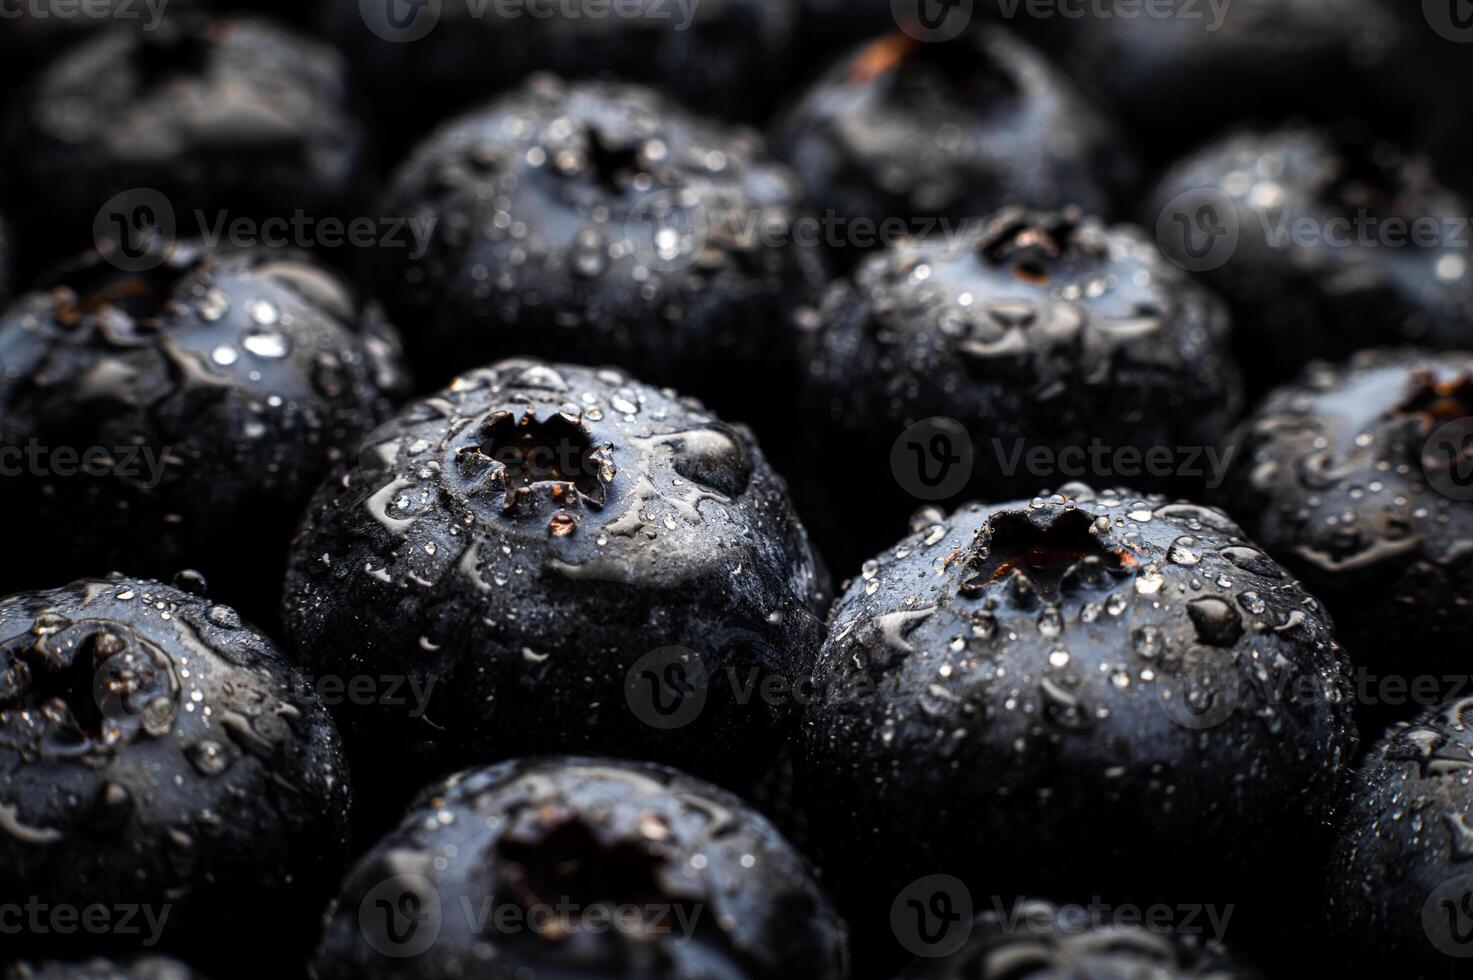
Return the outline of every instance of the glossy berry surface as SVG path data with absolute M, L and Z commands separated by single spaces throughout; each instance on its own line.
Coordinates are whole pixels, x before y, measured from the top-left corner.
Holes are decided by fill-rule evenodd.
M 798 16 L 796 0 L 701 0 L 697 3 L 639 0 L 604 6 L 582 3 L 538 4 L 487 4 L 464 0 L 448 0 L 403 11 L 388 10 L 397 22 L 389 23 L 380 4 L 371 7 L 356 0 L 328 0 L 329 35 L 348 54 L 377 111 L 401 131 L 411 132 L 478 100 L 519 84 L 529 73 L 545 71 L 567 78 L 613 77 L 648 84 L 707 114 L 748 120 L 767 110 L 792 70 Z
M 162 265 L 140 272 L 123 272 L 96 252 L 54 271 L 44 286 L 20 298 L 0 320 L 0 441 L 8 450 L 0 500 L 32 518 L 11 531 L 25 559 L 0 574 L 13 588 L 122 569 L 166 578 L 188 566 L 211 577 L 217 595 L 267 618 L 276 608 L 286 545 L 303 504 L 330 467 L 386 416 L 406 386 L 396 336 L 374 304 L 361 301 L 340 276 L 298 251 L 213 249 L 183 244 L 147 255 Z
M 1059 17 L 1033 24 L 1059 63 L 1125 121 L 1141 144 L 1167 156 L 1182 152 L 1234 123 L 1309 115 L 1319 119 L 1375 115 L 1384 125 L 1396 122 L 1395 113 L 1411 109 L 1412 91 L 1405 74 L 1413 39 L 1423 40 L 1427 25 L 1400 25 L 1391 5 L 1377 0 L 1234 0 L 1226 5 L 1170 0 L 1143 13 L 1128 0 L 1104 0 L 1102 16 L 1068 19 Z
M 800 857 L 763 817 L 723 790 L 658 765 L 554 757 L 465 771 L 426 791 L 400 825 L 357 863 L 332 906 L 313 968 L 320 980 L 469 976 L 489 962 L 526 976 L 650 978 L 808 978 L 834 980 L 846 976 L 845 933 Z M 490 924 L 478 927 L 464 910 L 488 911 Z M 418 912 L 418 929 L 406 930 L 405 913 Z
M 187 945 L 219 955 L 209 944 L 229 935 L 236 916 L 269 913 L 279 950 L 297 940 L 346 856 L 349 786 L 339 739 L 325 708 L 269 639 L 243 623 L 233 609 L 155 582 L 114 576 L 0 599 L 0 892 L 20 902 L 32 898 L 48 907 L 128 904 L 159 917 L 169 949 Z M 51 955 L 75 955 L 85 942 L 128 944 L 128 936 L 23 931 L 10 949 L 21 955 L 32 942 Z M 236 950 L 231 956 L 249 959 L 269 951 Z M 142 916 L 134 926 L 149 938 Z
M 818 249 L 798 247 L 787 233 L 797 215 L 800 191 L 791 172 L 769 159 L 755 134 L 698 119 L 646 88 L 598 83 L 565 84 L 542 75 L 514 93 L 447 126 L 418 148 L 393 181 L 384 211 L 434 228 L 425 254 L 380 250 L 395 318 L 418 325 L 408 338 L 423 376 L 438 381 L 499 356 L 531 354 L 622 366 L 649 381 L 723 403 L 766 415 L 745 374 L 789 378 L 796 337 L 790 308 L 821 281 Z
M 775 124 L 774 149 L 801 175 L 816 213 L 825 217 L 830 211 L 843 223 L 837 234 L 843 244 L 862 247 L 860 221 L 900 220 L 904 236 L 922 236 L 933 230 L 922 223 L 945 219 L 951 227 L 1012 204 L 1045 209 L 1076 205 L 1089 212 L 1110 215 L 1135 174 L 1123 137 L 1042 56 L 1006 32 L 988 26 L 946 43 L 924 43 L 904 33 L 894 33 L 852 52 L 815 82 Z
M 141 956 L 128 961 L 117 961 L 101 958 L 75 962 L 49 961 L 11 963 L 0 976 L 5 980 L 198 980 L 199 975 L 179 961 L 161 956 Z
M 1081 914 L 1097 914 L 1081 906 L 1063 909 L 1043 900 L 1016 900 L 1001 911 L 987 911 L 974 922 L 963 947 L 950 955 L 918 959 L 903 975 L 902 980 L 1261 980 L 1261 974 L 1200 937 L 1140 928 L 1139 923 L 1125 923 L 1105 914 L 1098 923 L 1080 919 Z
M 1174 164 L 1151 193 L 1141 221 L 1157 229 L 1161 246 L 1176 263 L 1201 274 L 1233 307 L 1236 347 L 1257 388 L 1290 378 L 1314 358 L 1337 358 L 1366 347 L 1398 343 L 1455 349 L 1473 344 L 1473 270 L 1469 269 L 1466 227 L 1467 203 L 1440 185 L 1425 160 L 1407 156 L 1389 144 L 1312 128 L 1294 127 L 1273 131 L 1243 131 L 1220 138 Z
M 1159 897 L 1184 887 L 1215 895 L 1244 893 L 1232 880 L 1244 862 L 1312 841 L 1355 747 L 1347 663 L 1318 604 L 1219 510 L 1073 484 L 1046 499 L 960 508 L 866 564 L 835 605 L 801 732 L 799 781 L 825 834 L 826 865 L 881 896 L 868 907 L 885 908 L 897 888 L 919 875 L 943 872 L 1002 896 L 1032 889 L 1068 896 L 1140 890 Z
M 1466 975 L 1469 895 L 1473 893 L 1473 848 L 1468 833 L 1473 807 L 1473 700 L 1459 699 L 1428 710 L 1412 722 L 1396 725 L 1372 748 L 1354 776 L 1351 794 L 1339 814 L 1338 833 L 1327 874 L 1326 916 L 1333 944 L 1369 972 L 1388 972 L 1419 980 L 1448 980 Z
M 1473 430 L 1473 354 L 1433 353 L 1404 349 L 1364 352 L 1342 366 L 1315 364 L 1298 383 L 1276 390 L 1242 426 L 1222 501 L 1260 543 L 1294 571 L 1333 613 L 1342 639 L 1358 663 L 1416 673 L 1461 665 L 1460 640 L 1473 625 L 1473 560 L 1467 543 L 1473 540 L 1473 465 L 1465 439 Z
M 134 238 L 147 227 L 178 228 L 180 237 L 228 233 L 229 222 L 241 218 L 291 220 L 299 210 L 310 216 L 337 214 L 362 192 L 367 137 L 350 110 L 345 66 L 333 50 L 270 22 L 248 17 L 166 17 L 155 31 L 104 31 L 50 62 L 10 118 L 5 140 L 8 195 L 16 222 L 29 233 L 30 246 L 64 256 L 101 236 Z
M 911 494 L 931 491 L 901 477 L 920 475 L 901 438 L 910 426 L 935 417 L 950 419 L 965 432 L 970 454 L 955 437 L 949 453 L 958 458 L 954 486 L 937 479 L 931 499 L 1007 499 L 1079 476 L 1090 458 L 1073 452 L 1101 444 L 1113 459 L 1123 449 L 1140 453 L 1159 447 L 1215 447 L 1226 433 L 1240 402 L 1237 367 L 1228 351 L 1229 323 L 1223 304 L 1163 258 L 1142 229 L 1107 225 L 1073 211 L 1039 213 L 1010 208 L 988 219 L 976 234 L 955 245 L 938 240 L 913 243 L 874 256 L 826 295 L 808 340 L 811 353 L 803 398 L 811 452 L 829 454 L 841 446 L 861 448 L 850 457 L 868 462 L 866 474 L 852 482 L 879 490 L 852 501 L 858 513 L 841 534 L 853 540 L 856 527 L 891 536 L 903 527 L 900 517 L 923 502 Z M 1160 488 L 1192 489 L 1193 477 L 1164 466 L 1140 475 Z M 1052 468 L 1039 470 L 1029 461 L 1042 450 Z
M 367 756 L 414 758 L 414 765 L 375 767 L 366 777 L 397 784 L 468 762 L 577 749 L 681 763 L 723 779 L 770 763 L 776 731 L 793 702 L 740 701 L 732 678 L 793 682 L 806 676 L 822 632 L 816 563 L 782 484 L 744 429 L 727 425 L 696 403 L 640 384 L 615 372 L 518 359 L 466 374 L 445 391 L 411 405 L 378 431 L 343 478 L 326 483 L 306 515 L 289 567 L 284 619 L 298 656 L 314 671 L 338 675 L 405 676 L 431 694 L 422 713 L 382 704 L 361 707 L 344 720 Z

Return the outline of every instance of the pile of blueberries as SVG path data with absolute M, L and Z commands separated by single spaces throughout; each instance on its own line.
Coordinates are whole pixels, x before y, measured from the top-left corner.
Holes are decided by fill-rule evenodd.
M 1331 976 L 1434 980 L 1473 977 L 1473 653 L 1457 646 L 1473 634 L 1473 65 L 1473 23 L 1458 0 L 0 0 L 0 516 L 0 978 L 314 978 L 318 980 L 1234 980 Z

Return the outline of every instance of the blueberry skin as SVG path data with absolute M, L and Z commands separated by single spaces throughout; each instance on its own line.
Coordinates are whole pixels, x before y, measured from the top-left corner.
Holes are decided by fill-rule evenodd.
M 835 605 L 800 734 L 799 784 L 807 792 L 815 824 L 829 828 L 826 868 L 865 868 L 858 888 L 885 909 L 900 887 L 923 874 L 947 873 L 997 896 L 1044 890 L 1064 898 L 1133 893 L 1146 902 L 1180 891 L 1217 901 L 1262 890 L 1255 868 L 1280 850 L 1311 845 L 1355 747 L 1348 665 L 1318 604 L 1218 510 L 1119 490 L 1099 492 L 1078 484 L 1034 501 L 963 507 L 866 564 Z
M 840 241 L 852 250 L 868 246 L 858 238 L 860 220 L 902 219 L 905 237 L 928 234 L 918 219 L 945 219 L 954 226 L 1010 205 L 1051 209 L 1076 205 L 1091 213 L 1110 215 L 1136 176 L 1131 154 L 1118 130 L 1036 51 L 999 28 L 983 25 L 945 43 L 924 43 L 898 32 L 854 50 L 819 79 L 774 123 L 774 151 L 800 174 L 815 212 L 842 218 Z
M 940 241 L 917 242 L 874 255 L 827 293 L 809 334 L 802 417 L 811 454 L 839 455 L 828 469 L 851 468 L 850 485 L 869 488 L 864 495 L 822 494 L 817 514 L 844 513 L 845 519 L 822 543 L 858 565 L 901 531 L 903 517 L 926 501 L 910 495 L 931 492 L 903 479 L 909 460 L 902 437 L 912 425 L 939 416 L 966 430 L 971 453 L 959 438 L 951 440 L 962 476 L 954 486 L 937 485 L 930 501 L 1007 500 L 1083 474 L 1059 472 L 1064 466 L 1094 468 L 1091 457 L 1066 455 L 1102 442 L 1112 453 L 1195 446 L 1196 458 L 1139 478 L 1145 489 L 1197 494 L 1212 463 L 1204 448 L 1221 444 L 1241 404 L 1238 367 L 1230 353 L 1228 316 L 1222 302 L 1166 260 L 1142 229 L 1108 225 L 1074 210 L 1041 213 L 1007 208 L 956 245 Z M 1027 460 L 1045 449 L 1058 468 L 1042 473 Z M 847 454 L 833 454 L 834 446 L 856 448 Z
M 785 489 L 745 429 L 726 425 L 694 401 L 642 385 L 617 372 L 517 359 L 466 374 L 444 391 L 410 406 L 368 440 L 355 466 L 322 487 L 305 518 L 289 564 L 284 621 L 298 659 L 316 674 L 406 677 L 430 693 L 421 712 L 403 704 L 345 704 L 341 721 L 365 758 L 413 758 L 402 767 L 375 765 L 363 778 L 393 785 L 465 764 L 554 751 L 585 750 L 677 763 L 725 781 L 768 765 L 796 699 L 741 695 L 748 681 L 794 683 L 806 677 L 822 634 L 820 573 Z M 666 717 L 642 711 L 654 682 Z
M 1184 980 L 1263 980 L 1261 973 L 1232 957 L 1220 947 L 1197 936 L 1157 932 L 1110 921 L 1084 923 L 1077 916 L 1083 909 L 1062 909 L 1044 900 L 1017 900 L 1002 914 L 992 910 L 976 918 L 965 946 L 948 956 L 916 960 L 904 973 L 901 980 Z
M 300 925 L 311 920 L 346 859 L 350 789 L 340 739 L 324 706 L 269 639 L 243 623 L 233 609 L 155 582 L 115 576 L 0 599 L 0 894 L 50 905 L 143 905 L 162 916 L 166 948 L 190 948 L 218 958 L 226 940 L 231 964 L 268 959 L 302 940 Z M 150 929 L 139 916 L 136 935 L 21 934 L 12 948 L 20 955 L 77 955 L 84 942 L 138 948 Z M 241 949 L 235 922 L 268 915 L 276 941 L 271 949 Z
M 1234 0 L 1226 6 L 1175 0 L 1171 16 L 1129 16 L 1128 2 L 1116 0 L 1107 16 L 1072 18 L 1057 17 L 1025 25 L 1056 61 L 1127 124 L 1132 135 L 1156 156 L 1170 158 L 1235 124 L 1253 120 L 1279 120 L 1295 116 L 1325 119 L 1372 115 L 1388 130 L 1423 109 L 1401 70 L 1413 59 L 1411 42 L 1428 34 L 1425 23 L 1400 25 L 1391 5 L 1377 0 Z
M 168 578 L 186 566 L 205 572 L 217 595 L 265 620 L 277 611 L 286 547 L 304 503 L 331 466 L 389 413 L 408 387 L 396 335 L 375 304 L 362 302 L 340 276 L 300 252 L 268 249 L 218 250 L 185 243 L 144 256 L 164 264 L 144 272 L 123 272 L 95 252 L 55 270 L 43 286 L 19 299 L 0 320 L 0 446 L 44 449 L 38 465 L 7 458 L 9 475 L 0 479 L 0 499 L 35 518 L 13 529 L 25 559 L 2 575 L 14 587 L 118 569 Z M 79 473 L 82 455 L 97 446 L 114 461 Z M 63 471 L 63 448 L 77 456 Z
M 622 13 L 632 5 L 622 2 L 609 17 L 568 15 L 569 5 L 479 5 L 466 0 L 444 0 L 435 7 L 421 7 L 400 33 L 380 22 L 370 26 L 360 0 L 330 0 L 325 20 L 329 37 L 347 54 L 376 112 L 397 132 L 409 137 L 464 107 L 519 84 L 528 74 L 543 71 L 571 79 L 610 77 L 651 85 L 694 109 L 726 119 L 754 119 L 763 116 L 792 72 L 798 28 L 796 0 L 702 0 L 694 5 L 655 0 L 636 0 L 634 16 Z M 419 34 L 426 26 L 433 29 L 410 44 L 392 39 Z
M 763 407 L 791 389 L 797 340 L 792 308 L 823 285 L 824 271 L 819 249 L 798 245 L 790 231 L 799 215 L 801 189 L 791 171 L 769 158 L 756 133 L 698 119 L 651 90 L 626 84 L 565 83 L 541 75 L 520 89 L 443 127 L 418 148 L 393 179 L 382 210 L 432 230 L 423 256 L 402 248 L 379 249 L 379 274 L 396 320 L 418 325 L 408 336 L 418 372 L 437 382 L 500 357 L 530 355 L 622 366 L 653 384 L 669 384 L 754 423 L 777 412 Z M 764 398 L 752 396 L 752 378 L 769 378 Z
M 162 956 L 142 956 L 127 962 L 121 962 L 100 958 L 75 962 L 51 961 L 13 963 L 1 975 L 6 980 L 199 980 L 200 975 L 181 962 Z
M 1332 612 L 1341 637 L 1358 664 L 1409 675 L 1463 668 L 1462 642 L 1473 622 L 1465 597 L 1473 590 L 1473 558 L 1465 544 L 1473 538 L 1473 492 L 1457 481 L 1467 461 L 1450 465 L 1447 452 L 1463 453 L 1462 440 L 1473 412 L 1473 354 L 1402 349 L 1362 352 L 1343 365 L 1315 364 L 1295 383 L 1274 391 L 1243 425 L 1234 439 L 1236 454 L 1219 499 L 1267 550 L 1295 572 Z
M 229 222 L 242 218 L 292 220 L 299 210 L 311 217 L 340 216 L 362 199 L 367 171 L 367 136 L 351 109 L 345 64 L 332 48 L 256 17 L 166 17 L 157 31 L 111 30 L 69 49 L 37 75 L 33 88 L 10 117 L 5 135 L 10 206 L 31 247 L 55 257 L 71 254 L 102 236 L 118 234 L 110 219 L 136 226 L 173 222 L 180 238 L 229 233 Z M 169 206 L 139 196 L 141 189 L 160 192 Z
M 1140 221 L 1157 232 L 1161 247 L 1174 262 L 1198 272 L 1233 308 L 1235 346 L 1256 391 L 1291 378 L 1316 358 L 1337 359 L 1373 345 L 1411 344 L 1441 349 L 1473 345 L 1473 282 L 1468 267 L 1465 229 L 1469 204 L 1440 185 L 1425 161 L 1358 136 L 1299 125 L 1271 131 L 1246 130 L 1229 134 L 1174 163 L 1149 195 Z M 1216 233 L 1207 238 L 1195 223 L 1207 215 Z
M 762 816 L 730 793 L 666 767 L 580 757 L 514 761 L 459 773 L 425 791 L 400 825 L 355 865 L 330 908 L 312 971 L 317 980 L 438 977 L 460 975 L 566 977 L 714 980 L 795 977 L 836 980 L 847 975 L 846 933 L 799 855 Z M 639 911 L 642 928 L 599 927 L 588 911 L 622 907 Z M 395 903 L 420 910 L 420 932 L 404 934 L 405 921 L 380 916 Z M 466 909 L 489 911 L 489 925 L 478 928 Z M 549 918 L 538 910 L 567 910 Z
M 1417 720 L 1394 725 L 1363 759 L 1339 816 L 1337 837 L 1327 873 L 1326 920 L 1343 957 L 1371 974 L 1404 976 L 1412 980 L 1449 980 L 1468 976 L 1466 896 L 1473 888 L 1473 855 L 1466 827 L 1473 816 L 1470 770 L 1473 766 L 1473 702 L 1463 697 L 1427 710 Z

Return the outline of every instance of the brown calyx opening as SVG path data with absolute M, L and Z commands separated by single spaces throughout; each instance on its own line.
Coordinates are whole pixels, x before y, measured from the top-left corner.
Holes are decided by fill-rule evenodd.
M 1473 376 L 1465 372 L 1446 380 L 1439 380 L 1430 368 L 1422 367 L 1411 374 L 1406 397 L 1390 410 L 1389 414 L 1421 416 L 1427 420 L 1429 430 L 1441 424 L 1473 416 Z
M 601 504 L 604 498 L 604 486 L 599 477 L 599 461 L 594 458 L 594 445 L 582 426 L 559 414 L 542 421 L 531 415 L 524 415 L 518 420 L 511 412 L 497 414 L 483 429 L 478 449 L 481 454 L 502 465 L 506 500 L 509 506 L 520 493 L 540 484 L 552 484 L 556 495 L 559 487 L 570 487 L 583 496 Z
M 992 518 L 984 556 L 963 588 L 972 593 L 986 592 L 988 586 L 1022 574 L 1041 598 L 1052 601 L 1061 593 L 1064 581 L 1074 570 L 1089 565 L 1117 571 L 1133 566 L 1136 560 L 1127 552 L 1111 550 L 1092 529 L 1094 518 L 1082 511 L 1072 510 L 1060 514 L 1046 525 L 1037 525 L 1021 513 L 1003 513 Z

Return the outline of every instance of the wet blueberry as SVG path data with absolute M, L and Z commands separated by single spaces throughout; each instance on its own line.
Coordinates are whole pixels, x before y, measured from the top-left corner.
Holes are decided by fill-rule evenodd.
M 1473 765 L 1473 700 L 1459 699 L 1428 710 L 1414 721 L 1396 725 L 1371 750 L 1354 777 L 1352 790 L 1340 813 L 1337 836 L 1327 875 L 1326 915 L 1334 946 L 1346 962 L 1356 964 L 1364 976 L 1390 975 L 1427 980 L 1448 980 L 1466 976 L 1473 939 L 1469 927 L 1473 898 L 1473 796 L 1469 778 Z
M 464 771 L 425 791 L 399 825 L 356 864 L 331 907 L 313 969 L 319 980 L 465 976 L 767 978 L 834 980 L 847 975 L 845 932 L 800 857 L 764 818 L 736 797 L 712 785 L 657 765 L 578 758 L 547 758 Z
M 346 856 L 349 787 L 339 739 L 325 708 L 268 638 L 242 623 L 235 610 L 155 582 L 114 576 L 0 599 L 0 895 L 46 909 L 103 906 L 116 930 L 23 929 L 6 940 L 9 953 L 74 956 L 90 947 L 136 949 L 159 942 L 234 964 L 292 956 Z M 269 922 L 273 943 L 255 948 L 238 941 L 241 921 Z
M 287 544 L 304 502 L 332 464 L 392 411 L 392 399 L 406 387 L 395 334 L 375 305 L 361 303 L 338 275 L 296 251 L 212 249 L 185 243 L 145 254 L 161 264 L 141 272 L 123 272 L 95 253 L 54 271 L 44 286 L 18 300 L 0 320 L 0 493 L 18 559 L 0 574 L 13 588 L 119 569 L 166 578 L 189 566 L 207 574 L 216 595 L 264 620 L 276 611 Z
M 1229 956 L 1220 946 L 1195 933 L 1179 934 L 1167 930 L 1146 928 L 1128 916 L 1079 906 L 1059 906 L 1039 900 L 1017 900 L 998 910 L 985 912 L 973 923 L 963 947 L 950 955 L 916 959 L 901 980 L 1118 980 L 1261 980 L 1262 974 Z
M 652 85 L 696 109 L 726 118 L 759 118 L 776 98 L 792 67 L 797 28 L 797 0 L 632 0 L 610 5 L 589 0 L 559 3 L 478 3 L 473 0 L 448 0 L 407 9 L 409 16 L 387 21 L 383 3 L 370 6 L 355 0 L 329 0 L 329 34 L 348 53 L 377 113 L 406 135 L 423 130 L 461 108 L 520 83 L 531 72 L 546 71 L 568 78 L 613 77 Z
M 699 120 L 647 89 L 598 83 L 565 84 L 542 75 L 520 90 L 445 127 L 417 150 L 394 181 L 384 211 L 434 229 L 423 256 L 401 249 L 380 249 L 395 320 L 418 325 L 406 335 L 422 375 L 438 381 L 501 356 L 529 354 L 625 367 L 653 384 L 668 384 L 724 407 L 739 408 L 743 422 L 772 415 L 791 386 L 796 335 L 790 310 L 821 281 L 818 249 L 801 247 L 791 235 L 800 190 L 789 170 L 768 160 L 755 134 Z M 763 377 L 762 393 L 753 394 L 754 377 Z
M 801 497 L 823 497 L 826 505 L 813 510 L 841 517 L 832 559 L 862 560 L 903 528 L 903 516 L 929 500 L 1008 499 L 1072 479 L 1129 476 L 1148 488 L 1194 492 L 1212 472 L 1213 451 L 1238 411 L 1237 367 L 1228 353 L 1228 320 L 1222 304 L 1164 258 L 1143 231 L 1129 226 L 1108 227 L 1075 211 L 1039 214 L 1011 208 L 987 220 L 975 234 L 955 244 L 936 239 L 897 247 L 864 261 L 852 279 L 831 289 L 818 312 L 803 399 L 812 455 L 832 460 L 844 446 L 857 472 L 847 483 L 866 492 L 841 496 L 827 477 L 819 494 L 798 477 Z M 935 416 L 953 420 L 957 432 L 917 433 L 911 427 Z
M 927 233 L 941 220 L 953 227 L 1011 204 L 1047 209 L 1076 205 L 1091 213 L 1110 214 L 1134 175 L 1130 155 L 1120 134 L 1039 54 L 999 28 L 984 27 L 945 43 L 924 43 L 904 33 L 891 34 L 853 52 L 821 77 L 777 123 L 774 150 L 800 173 L 815 210 L 836 224 L 829 236 L 837 245 L 861 248 Z M 889 233 L 878 224 L 889 221 Z
M 1473 430 L 1473 354 L 1389 350 L 1364 352 L 1342 366 L 1315 364 L 1298 383 L 1276 390 L 1245 424 L 1236 440 L 1234 461 L 1221 496 L 1223 504 L 1270 553 L 1290 567 L 1330 609 L 1343 641 L 1359 664 L 1413 674 L 1459 667 L 1466 661 L 1460 646 L 1473 624 L 1473 459 L 1468 452 Z
M 140 956 L 129 961 L 117 961 L 100 958 L 75 962 L 49 961 L 12 963 L 0 975 L 5 980 L 198 980 L 198 975 L 183 963 L 163 956 Z
M 518 360 L 465 374 L 444 391 L 410 406 L 369 440 L 354 467 L 319 491 L 291 556 L 284 616 L 297 656 L 316 674 L 408 678 L 397 701 L 362 699 L 344 704 L 343 722 L 364 759 L 361 784 L 408 790 L 428 772 L 514 756 L 581 749 L 672 762 L 726 781 L 771 763 L 778 727 L 792 712 L 796 696 L 764 697 L 762 684 L 791 684 L 806 677 L 823 628 L 817 615 L 820 574 L 785 489 L 745 429 L 725 424 L 697 403 L 641 384 L 613 371 Z
M 1312 128 L 1293 127 L 1274 131 L 1240 131 L 1198 150 L 1173 166 L 1154 189 L 1143 217 L 1172 261 L 1203 274 L 1233 307 L 1236 347 L 1254 385 L 1262 387 L 1290 378 L 1315 357 L 1338 357 L 1375 345 L 1410 343 L 1441 349 L 1473 345 L 1473 275 L 1469 269 L 1466 231 L 1468 203 L 1441 187 L 1424 160 L 1406 156 L 1389 144 Z
M 1126 123 L 1139 144 L 1164 157 L 1178 154 L 1234 123 L 1308 116 L 1329 120 L 1373 114 L 1384 124 L 1395 123 L 1398 113 L 1414 106 L 1405 70 L 1412 40 L 1426 34 L 1426 25 L 1400 25 L 1392 8 L 1417 4 L 1388 4 L 1378 0 L 1235 0 L 1209 3 L 1198 0 L 1167 0 L 1144 11 L 1131 0 L 1103 0 L 1101 16 L 1048 18 L 1027 24 L 1030 30 L 1085 87 L 1094 92 Z
M 133 242 L 149 229 L 176 227 L 182 236 L 229 234 L 230 223 L 243 218 L 283 222 L 272 234 L 291 234 L 285 226 L 300 212 L 312 218 L 339 214 L 361 195 L 365 169 L 365 135 L 350 111 L 345 66 L 331 49 L 273 24 L 252 18 L 166 17 L 156 30 L 120 29 L 104 32 L 69 50 L 45 68 L 10 118 L 4 143 L 8 172 L 5 193 L 31 248 L 55 257 L 107 238 Z
M 1045 499 L 958 509 L 868 563 L 837 603 L 815 673 L 815 695 L 802 724 L 799 778 L 839 893 L 873 914 L 917 876 L 948 873 L 991 896 L 1044 891 L 1070 900 L 1161 901 L 1160 895 L 1239 902 L 1265 895 L 1259 868 L 1313 846 L 1355 745 L 1348 666 L 1320 606 L 1217 509 L 1074 484 Z M 1295 872 L 1275 872 L 1281 889 Z

